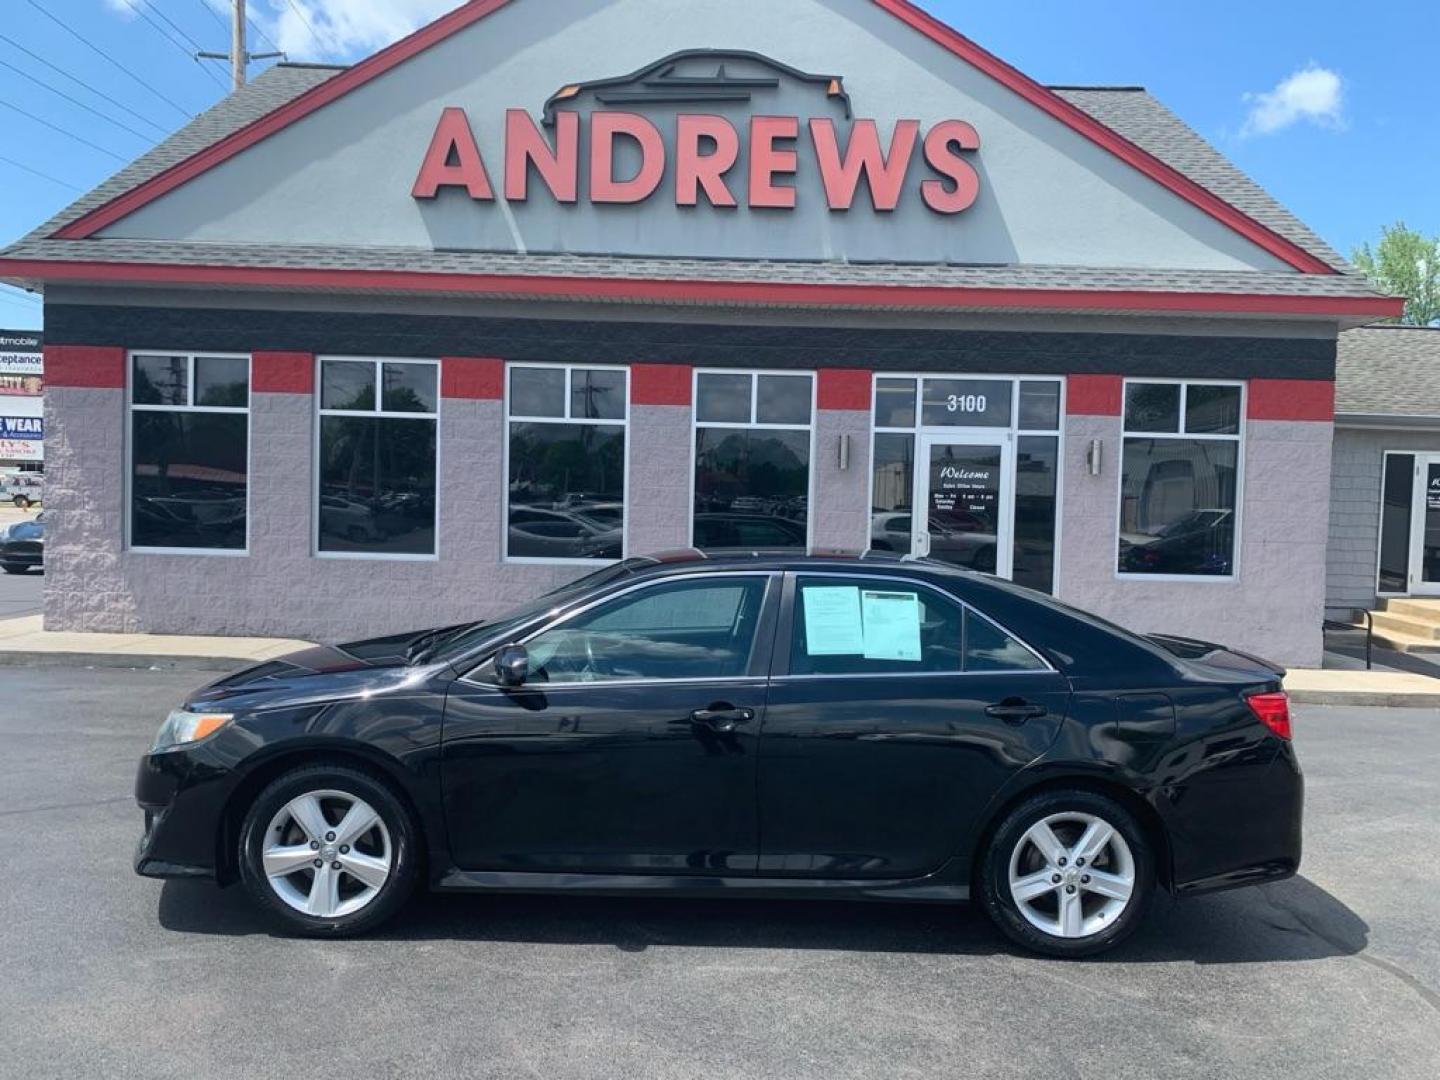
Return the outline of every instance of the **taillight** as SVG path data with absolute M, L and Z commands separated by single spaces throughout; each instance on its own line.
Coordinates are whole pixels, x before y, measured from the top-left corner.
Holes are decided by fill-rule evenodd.
M 1279 737 L 1288 740 L 1292 738 L 1292 730 L 1289 710 L 1288 695 L 1283 691 L 1258 693 L 1247 695 L 1245 699 L 1251 710 L 1262 723 Z

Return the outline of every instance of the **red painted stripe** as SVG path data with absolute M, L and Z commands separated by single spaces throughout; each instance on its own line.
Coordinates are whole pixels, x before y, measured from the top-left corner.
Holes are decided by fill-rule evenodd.
M 1334 273 L 1335 269 L 1218 197 L 906 0 L 872 0 L 878 6 L 1064 124 L 1297 269 L 1313 273 Z M 53 236 L 68 239 L 85 238 L 168 192 L 506 6 L 512 0 L 473 0 L 134 188 L 58 230 Z
M 43 348 L 44 380 L 47 387 L 62 387 L 123 389 L 125 385 L 125 371 L 126 351 L 121 347 L 46 344 Z
M 504 396 L 505 362 L 501 359 L 466 357 L 442 357 L 441 362 L 441 393 L 443 398 L 478 400 L 502 400 Z
M 1335 274 L 1334 268 L 1299 245 L 1279 235 L 1067 101 L 907 0 L 873 0 L 878 6 L 1014 92 L 1022 98 L 1240 234 L 1253 243 L 1297 269 L 1308 273 Z
M 689 406 L 692 402 L 692 381 L 693 369 L 687 365 L 637 363 L 630 367 L 630 396 L 632 405 Z
M 1356 317 L 1371 320 L 1396 317 L 1403 311 L 1403 299 L 1379 296 L 1330 298 L 1302 295 L 954 287 L 889 285 L 835 285 L 684 280 L 665 280 L 382 271 L 25 260 L 0 260 L 0 274 L 36 280 L 215 285 L 407 292 L 451 291 L 471 294 L 599 300 L 785 304 L 808 307 L 876 306 L 898 308 L 1160 311 L 1244 314 L 1285 314 Z
M 1251 420 L 1294 421 L 1333 421 L 1335 409 L 1335 385 L 1334 381 L 1275 379 L 1253 379 L 1248 383 L 1247 406 L 1247 417 Z
M 314 393 L 315 358 L 313 353 L 290 352 L 255 352 L 252 357 L 251 388 L 256 393 L 281 393 L 310 395 Z
M 820 410 L 840 410 L 869 411 L 872 403 L 872 373 L 868 370 L 831 368 L 823 368 L 818 371 L 817 402 Z
M 1066 413 L 1071 415 L 1119 416 L 1122 412 L 1123 398 L 1123 376 L 1108 375 L 1073 375 L 1068 377 L 1066 388 Z

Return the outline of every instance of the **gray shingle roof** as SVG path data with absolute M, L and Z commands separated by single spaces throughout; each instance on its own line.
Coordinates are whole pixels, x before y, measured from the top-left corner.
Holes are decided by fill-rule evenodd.
M 336 75 L 340 68 L 280 64 L 269 69 L 0 254 L 0 258 L 238 266 L 395 270 L 419 272 L 624 278 L 1076 290 L 1122 290 L 1337 297 L 1374 296 L 1368 282 L 1353 274 L 1325 275 L 1025 266 L 987 267 L 922 264 L 855 264 L 433 251 L 414 249 L 311 247 L 288 245 L 221 245 L 112 239 L 75 241 L 48 238 L 57 229 Z M 1057 93 L 1271 228 L 1343 270 L 1344 262 L 1306 227 L 1147 93 L 1133 88 L 1063 88 Z
M 1358 328 L 1340 333 L 1337 362 L 1336 413 L 1342 415 L 1413 416 L 1440 417 L 1440 328 L 1383 325 Z

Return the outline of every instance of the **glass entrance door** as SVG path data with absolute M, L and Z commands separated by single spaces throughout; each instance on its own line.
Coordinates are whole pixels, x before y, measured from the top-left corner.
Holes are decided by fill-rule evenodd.
M 1412 517 L 1411 556 L 1411 593 L 1423 595 L 1440 595 L 1440 454 L 1420 454 L 1416 456 L 1417 476 Z
M 912 519 L 913 553 L 1008 578 L 1012 576 L 1013 476 L 1013 439 L 1009 436 L 960 437 L 948 435 L 923 435 L 916 461 L 915 508 Z

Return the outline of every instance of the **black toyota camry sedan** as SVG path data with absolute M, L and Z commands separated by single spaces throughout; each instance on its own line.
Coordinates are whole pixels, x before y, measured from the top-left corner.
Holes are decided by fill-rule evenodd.
M 229 676 L 195 693 L 166 719 L 140 767 L 136 792 L 146 823 L 134 864 L 141 875 L 240 881 L 257 904 L 294 932 L 330 937 L 367 931 L 397 913 L 415 888 L 764 897 L 837 897 L 942 902 L 976 899 L 1005 935 L 1031 950 L 1062 956 L 1094 954 L 1134 931 L 1157 886 L 1184 895 L 1283 878 L 1298 870 L 1303 789 L 1278 667 L 1190 639 L 1141 637 L 1032 591 L 944 564 L 876 556 L 702 556 L 693 552 L 623 561 L 495 620 L 299 653 Z

